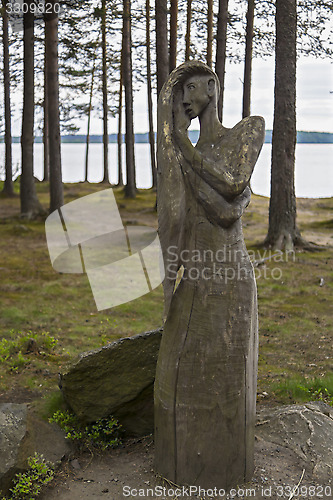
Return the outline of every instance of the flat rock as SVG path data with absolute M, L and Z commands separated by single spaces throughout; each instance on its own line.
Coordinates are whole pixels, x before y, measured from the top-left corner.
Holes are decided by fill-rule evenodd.
M 46 460 L 54 463 L 62 459 L 70 451 L 70 447 L 68 443 L 65 439 L 64 433 L 54 424 L 50 424 L 38 418 L 28 404 L 2 403 L 0 407 L 0 489 L 3 493 L 7 492 L 11 485 L 11 481 L 16 473 L 25 471 L 27 468 L 27 458 L 36 452 L 43 455 Z
M 285 406 L 272 409 L 262 408 L 258 413 L 256 428 L 256 437 L 287 449 L 293 453 L 297 461 L 302 464 L 303 468 L 319 480 L 323 478 L 333 477 L 333 408 L 325 403 L 319 401 L 298 405 Z
M 78 361 L 66 373 L 61 376 L 60 385 L 65 401 L 80 419 L 90 422 L 112 415 L 119 420 L 127 434 L 137 436 L 153 433 L 153 404 L 153 390 L 157 358 L 163 329 L 159 329 L 130 337 L 121 339 L 98 349 L 81 354 Z
M 27 413 L 27 404 L 19 404 L 5 403 L 0 405 L 0 481 L 0 490 L 6 492 L 10 484 L 11 479 L 18 470 L 18 458 L 20 445 L 26 433 Z

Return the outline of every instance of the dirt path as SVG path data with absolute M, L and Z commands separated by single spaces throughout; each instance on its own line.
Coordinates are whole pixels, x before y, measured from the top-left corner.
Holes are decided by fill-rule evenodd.
M 253 480 L 245 486 L 236 488 L 228 495 L 215 495 L 210 492 L 205 496 L 191 495 L 188 489 L 177 496 L 176 487 L 155 475 L 153 468 L 153 457 L 154 451 L 152 437 L 147 437 L 140 441 L 127 443 L 122 447 L 102 456 L 94 457 L 86 455 L 64 465 L 58 478 L 45 492 L 41 500 L 89 500 L 93 499 L 118 500 L 142 498 L 156 500 L 195 499 L 199 500 L 240 498 L 244 500 L 248 498 L 265 499 L 289 499 L 293 489 L 299 482 L 302 477 L 297 496 L 291 498 L 312 499 L 331 499 L 333 490 L 332 478 L 327 478 L 318 483 L 312 475 L 311 471 L 304 469 L 303 465 L 293 452 L 287 449 L 265 441 L 256 439 L 255 447 L 256 467 Z

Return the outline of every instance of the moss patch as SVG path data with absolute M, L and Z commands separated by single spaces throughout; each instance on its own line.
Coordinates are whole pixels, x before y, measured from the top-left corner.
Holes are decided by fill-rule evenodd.
M 143 297 L 110 310 L 97 311 L 86 275 L 58 274 L 51 266 L 45 239 L 44 220 L 22 221 L 19 217 L 19 197 L 0 199 L 0 270 L 1 276 L 0 285 L 1 301 L 0 328 L 1 338 L 19 344 L 21 338 L 29 337 L 37 339 L 37 345 L 45 332 L 57 342 L 50 350 L 40 348 L 36 351 L 15 353 L 0 364 L 0 401 L 12 389 L 11 400 L 15 402 L 15 393 L 24 400 L 24 390 L 27 395 L 54 397 L 56 402 L 50 405 L 56 409 L 58 375 L 80 352 L 99 347 L 118 338 L 129 336 L 162 326 L 163 294 L 161 286 Z M 268 215 L 268 198 L 254 196 L 244 216 L 244 232 L 249 251 L 255 262 L 262 261 L 256 268 L 259 301 L 260 343 L 258 398 L 261 403 L 288 402 L 291 397 L 297 400 L 297 391 L 291 396 L 288 388 L 281 390 L 286 382 L 295 380 L 301 385 L 314 380 L 322 380 L 324 385 L 328 373 L 332 372 L 332 351 L 333 251 L 328 245 L 325 251 L 310 253 L 302 252 L 290 255 L 270 255 L 257 245 L 263 241 L 267 231 Z M 330 221 L 332 217 L 333 199 L 310 200 L 300 199 L 298 203 L 298 222 L 304 237 L 321 244 L 333 243 Z M 135 200 L 125 199 L 122 188 L 114 189 L 123 222 L 157 227 L 155 204 L 156 193 L 152 190 L 140 190 Z M 65 203 L 105 188 L 104 185 L 80 183 L 65 185 Z M 37 183 L 38 196 L 44 206 L 48 207 L 48 183 Z M 12 370 L 14 357 L 18 361 Z

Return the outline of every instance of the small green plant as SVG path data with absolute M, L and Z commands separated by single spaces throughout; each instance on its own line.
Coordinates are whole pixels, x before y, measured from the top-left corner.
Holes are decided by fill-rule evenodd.
M 90 449 L 91 446 L 104 450 L 117 447 L 121 444 L 121 426 L 116 419 L 112 417 L 100 419 L 94 423 L 91 423 L 86 425 L 82 424 L 76 416 L 68 411 L 59 411 L 61 410 L 55 412 L 53 416 L 48 420 L 52 423 L 56 423 L 66 432 L 66 438 L 72 441 L 81 448 L 85 447 Z
M 67 411 L 63 411 L 57 410 L 49 420 L 50 423 L 56 423 L 64 430 L 66 439 L 68 439 L 74 442 L 78 442 L 82 440 L 83 436 L 82 432 L 83 431 L 79 430 L 80 426 L 80 422 L 75 415 Z
M 24 334 L 11 330 L 9 335 L 14 338 L 3 338 L 0 342 L 0 364 L 5 364 L 11 372 L 18 372 L 20 368 L 30 363 L 29 355 L 32 353 L 36 353 L 41 355 L 52 352 L 57 344 L 57 340 L 47 332 L 38 333 L 34 333 L 30 331 Z
M 104 418 L 97 421 L 97 422 L 86 427 L 86 431 L 93 443 L 105 450 L 108 448 L 113 448 L 118 446 L 121 444 L 120 437 L 120 433 L 121 427 L 117 420 L 111 417 L 112 418 Z
M 43 487 L 44 486 L 51 482 L 54 476 L 54 465 L 44 459 L 42 455 L 35 453 L 35 455 L 28 458 L 28 463 L 29 469 L 24 473 L 17 473 L 14 480 L 14 486 L 10 490 L 10 497 L 2 497 L 2 500 L 33 500 L 39 496 Z

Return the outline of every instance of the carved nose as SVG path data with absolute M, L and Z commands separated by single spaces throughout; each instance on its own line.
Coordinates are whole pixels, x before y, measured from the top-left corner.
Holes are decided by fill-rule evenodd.
M 183 103 L 184 105 L 189 104 L 190 104 L 190 101 L 189 97 L 188 92 L 184 91 L 183 98 Z

